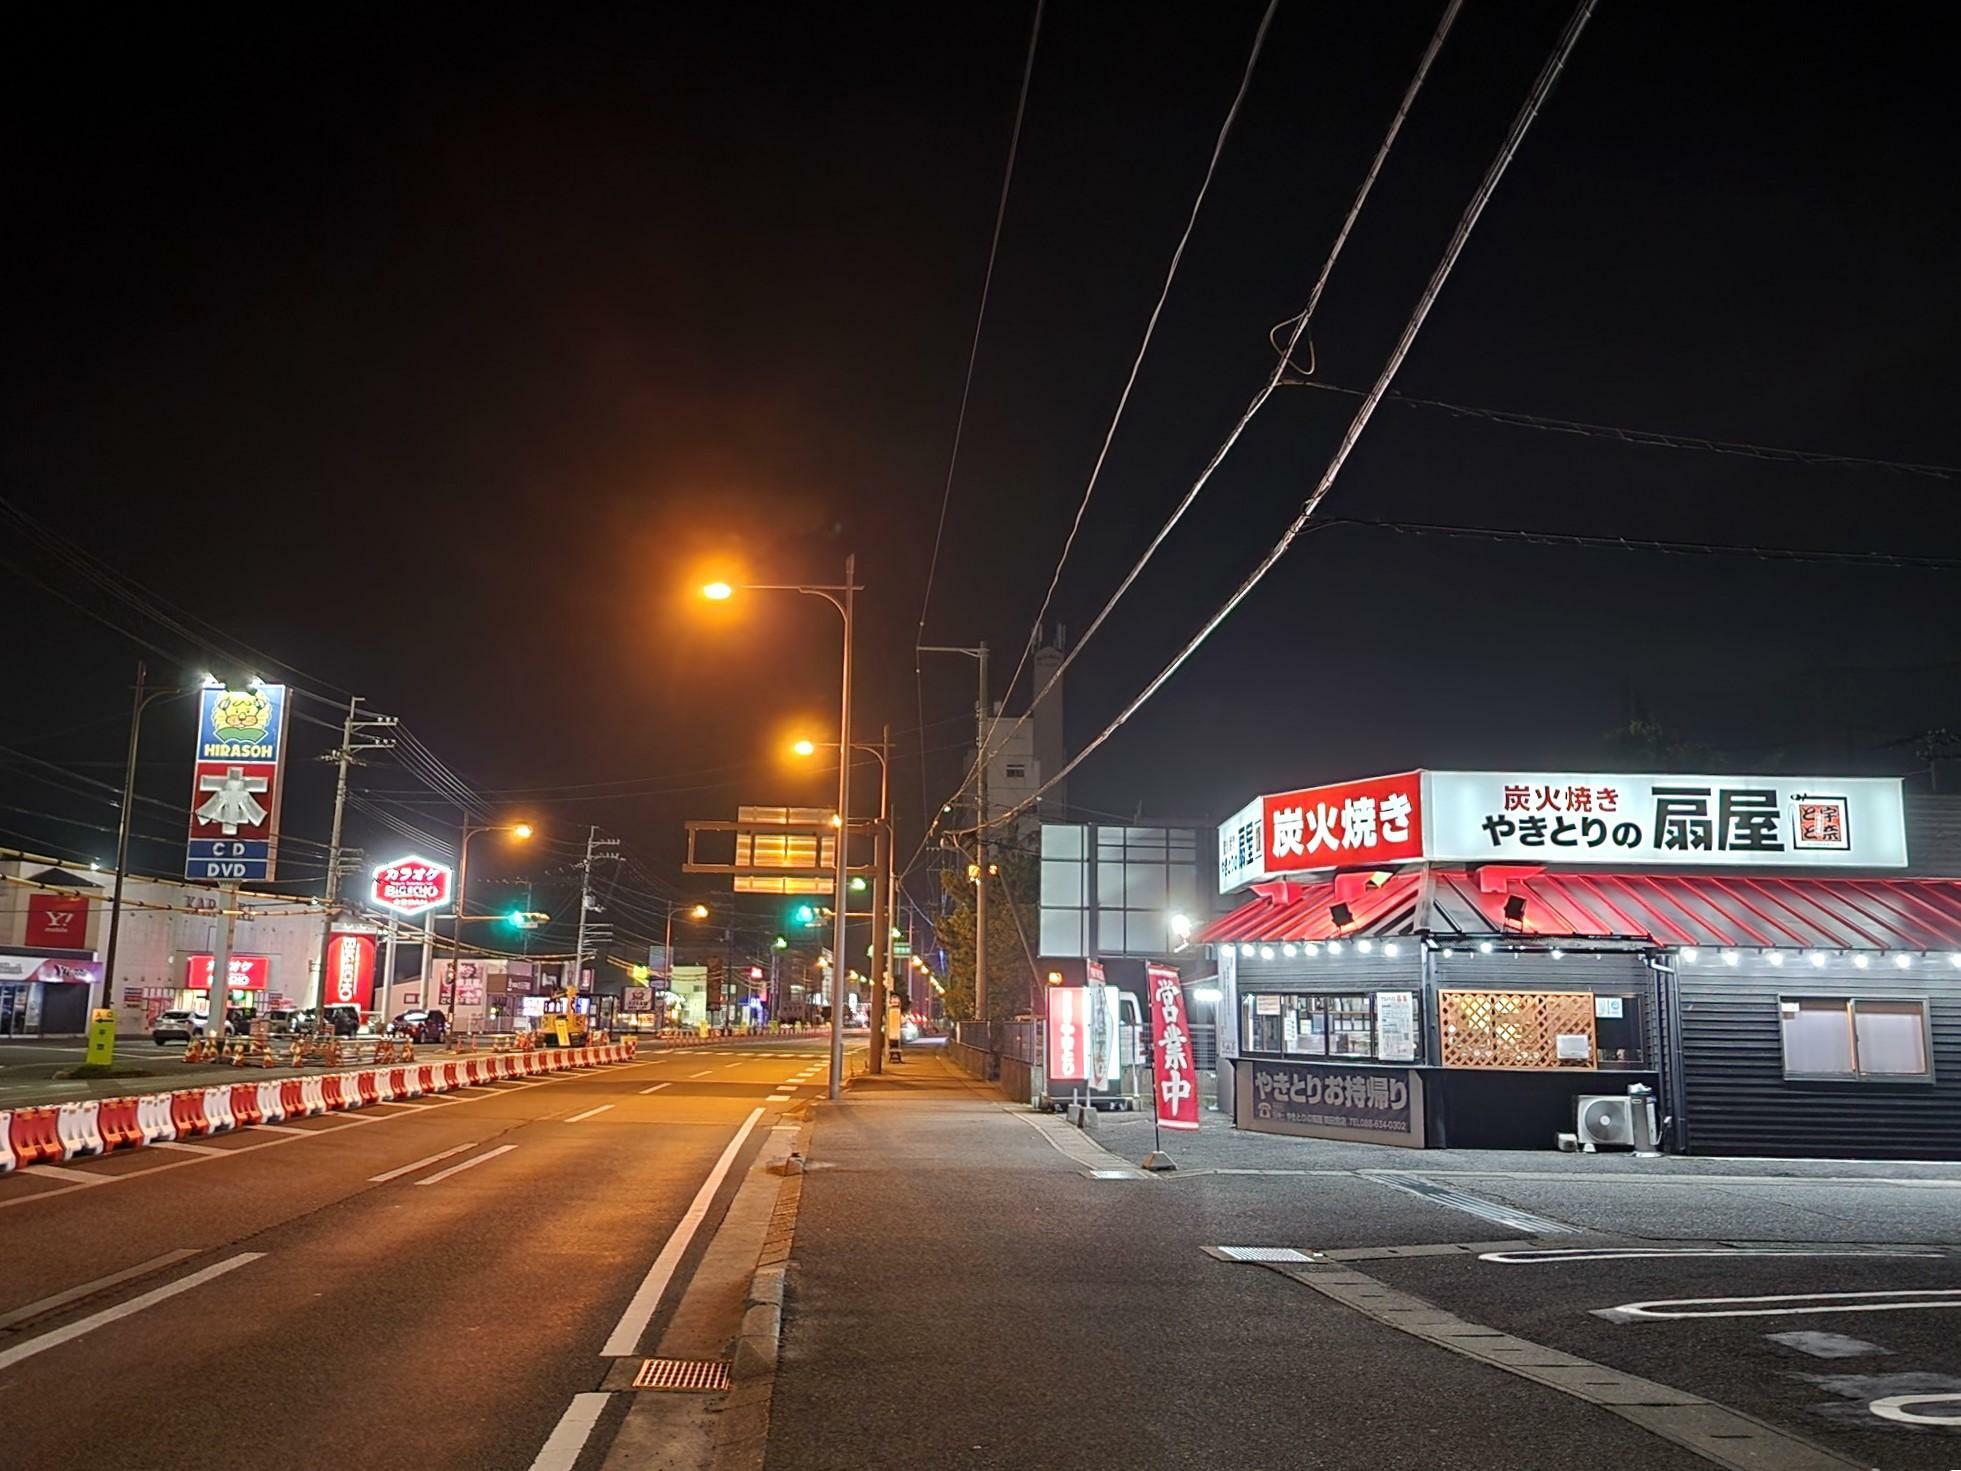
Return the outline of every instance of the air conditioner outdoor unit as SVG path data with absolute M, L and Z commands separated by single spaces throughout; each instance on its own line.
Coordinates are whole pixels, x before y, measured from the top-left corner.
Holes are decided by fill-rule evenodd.
M 1584 1095 L 1577 1098 L 1577 1131 L 1583 1152 L 1593 1152 L 1602 1146 L 1632 1148 L 1636 1145 L 1633 1132 L 1632 1100 L 1626 1095 Z

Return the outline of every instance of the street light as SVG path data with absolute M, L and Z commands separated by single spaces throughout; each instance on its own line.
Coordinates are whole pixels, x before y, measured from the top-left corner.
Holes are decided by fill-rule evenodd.
M 843 583 L 835 585 L 797 584 L 741 584 L 743 591 L 787 591 L 820 598 L 832 604 L 843 620 L 839 733 L 842 741 L 849 744 L 851 728 L 854 608 L 856 590 L 855 553 L 845 558 Z M 848 856 L 848 833 L 841 824 L 850 807 L 850 760 L 839 762 L 839 791 L 837 808 L 841 827 L 836 841 L 834 954 L 841 958 L 846 952 Z M 843 1039 L 844 983 L 841 964 L 833 968 L 830 988 L 832 1021 L 827 1096 L 834 1101 L 840 1097 L 843 1077 Z M 711 601 L 727 601 L 737 589 L 726 581 L 714 581 L 701 586 L 701 596 Z
M 703 920 L 709 917 L 710 912 L 707 906 L 701 903 L 696 903 L 690 911 L 692 919 Z
M 880 744 L 852 743 L 851 751 L 869 753 L 880 764 L 881 776 L 877 838 L 880 887 L 875 896 L 873 908 L 873 1018 L 870 1050 L 873 1074 L 882 1072 L 884 1039 L 882 1031 L 883 1008 L 890 965 L 888 928 L 896 910 L 896 844 L 890 813 L 890 724 L 883 727 Z M 821 749 L 842 751 L 841 742 L 818 742 L 802 737 L 793 743 L 790 750 L 798 757 L 809 757 Z M 862 876 L 853 876 L 846 887 L 860 893 L 867 887 Z M 834 826 L 843 826 L 843 809 L 832 818 Z
M 529 840 L 534 834 L 534 827 L 527 822 L 476 824 L 468 822 L 467 814 L 461 830 L 457 876 L 457 889 L 453 919 L 451 985 L 451 1019 L 453 1023 L 456 999 L 460 992 L 460 981 L 462 924 L 472 917 L 467 914 L 467 880 L 469 845 L 473 838 L 483 833 L 502 831 L 518 842 Z M 424 974 L 424 989 L 432 989 L 432 976 Z M 425 946 L 429 943 L 426 936 L 433 928 L 433 911 L 431 911 L 429 930 L 425 934 Z M 425 972 L 432 968 L 425 948 Z M 440 1003 L 440 988 L 434 988 L 436 1002 Z M 391 974 L 387 982 L 391 987 L 395 979 Z

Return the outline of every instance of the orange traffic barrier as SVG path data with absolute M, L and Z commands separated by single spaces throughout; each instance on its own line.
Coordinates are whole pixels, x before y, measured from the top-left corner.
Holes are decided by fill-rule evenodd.
M 210 1133 L 210 1123 L 205 1113 L 203 1090 L 174 1091 L 170 1096 L 171 1117 L 179 1139 Z
M 264 1122 L 257 1100 L 257 1084 L 238 1084 L 230 1089 L 230 1104 L 236 1128 Z
M 11 1149 L 14 1156 L 23 1165 L 51 1162 L 61 1158 L 63 1151 L 57 1132 L 57 1111 L 52 1108 L 27 1108 L 13 1112 L 9 1130 Z
M 144 1142 L 143 1134 L 138 1122 L 138 1099 L 133 1096 L 103 1100 L 99 1112 L 99 1126 L 106 1151 L 127 1146 L 137 1146 Z

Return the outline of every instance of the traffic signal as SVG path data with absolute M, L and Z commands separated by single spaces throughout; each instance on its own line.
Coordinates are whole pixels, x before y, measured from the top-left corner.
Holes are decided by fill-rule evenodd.
M 805 926 L 811 926 L 819 923 L 819 914 L 817 908 L 813 905 L 806 902 L 795 907 L 792 917 L 797 924 Z
M 518 910 L 514 910 L 505 915 L 505 922 L 514 929 L 531 930 L 539 928 L 549 922 L 549 915 L 542 913 Z
M 786 936 L 779 934 L 773 939 L 773 948 L 780 951 L 785 950 L 789 947 L 789 942 Z
M 852 875 L 848 882 L 848 887 L 851 892 L 865 892 L 868 883 L 862 875 Z

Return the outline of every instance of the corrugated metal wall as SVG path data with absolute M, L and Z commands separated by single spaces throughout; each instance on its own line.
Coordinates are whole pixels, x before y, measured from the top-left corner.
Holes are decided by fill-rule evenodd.
M 1841 959 L 1818 971 L 1793 961 L 1774 969 L 1756 955 L 1746 955 L 1738 968 L 1710 964 L 1707 951 L 1701 963 L 1680 968 L 1688 1150 L 1695 1153 L 1888 1158 L 1961 1158 L 1961 969 L 1924 962 L 1909 972 L 1852 969 Z M 1784 1076 L 1779 995 L 1926 997 L 1928 1002 L 1935 1083 L 1789 1082 Z

